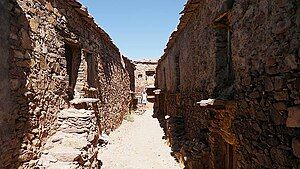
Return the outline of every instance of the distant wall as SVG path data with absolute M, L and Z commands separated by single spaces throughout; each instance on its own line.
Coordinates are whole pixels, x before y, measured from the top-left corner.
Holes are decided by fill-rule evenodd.
M 135 76 L 135 89 L 137 93 L 140 93 L 144 91 L 147 86 L 155 85 L 154 84 L 155 80 L 155 76 L 151 76 L 147 77 L 146 72 L 147 71 L 154 71 L 155 73 L 157 64 L 156 62 L 143 62 L 135 61 L 134 64 L 136 65 Z

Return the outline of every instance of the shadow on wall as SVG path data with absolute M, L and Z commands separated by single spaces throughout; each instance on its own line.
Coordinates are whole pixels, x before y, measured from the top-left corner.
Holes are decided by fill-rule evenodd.
M 32 127 L 30 121 L 34 116 L 29 111 L 29 103 L 33 98 L 33 94 L 28 90 L 26 85 L 28 76 L 31 72 L 31 56 L 33 50 L 29 32 L 30 32 L 30 26 L 25 14 L 21 8 L 15 0 L 1 0 L 0 3 L 0 52 L 0 127 L 0 169 L 6 169 L 17 168 L 23 163 L 33 159 L 36 155 L 31 144 L 32 139 L 36 133 L 31 132 Z
M 135 90 L 135 77 L 134 75 L 135 67 L 131 61 L 123 56 L 123 58 L 125 65 L 125 69 L 124 71 L 128 72 L 130 80 L 130 90 L 134 92 Z
M 100 62 L 102 65 L 104 72 L 105 78 L 108 84 L 111 84 L 113 70 L 112 69 L 113 65 L 113 61 L 112 58 L 108 57 L 102 57 L 101 60 L 102 58 L 102 62 Z

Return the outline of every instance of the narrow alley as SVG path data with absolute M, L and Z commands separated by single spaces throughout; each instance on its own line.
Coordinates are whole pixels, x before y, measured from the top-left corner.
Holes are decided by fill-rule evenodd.
M 295 0 L 159 0 L 143 1 L 49 0 L 0 0 L 0 169 L 300 169 L 300 0 Z
M 98 159 L 101 159 L 102 163 L 103 163 L 102 168 L 105 169 L 175 169 L 180 168 L 178 163 L 175 160 L 170 154 L 171 150 L 166 144 L 165 140 L 162 139 L 163 131 L 160 127 L 158 121 L 152 117 L 153 111 L 153 104 L 147 104 L 147 110 L 144 114 L 138 115 L 139 114 L 133 115 L 133 122 L 124 120 L 123 124 L 115 131 L 110 134 L 109 139 L 109 144 L 105 148 L 101 149 L 98 155 Z

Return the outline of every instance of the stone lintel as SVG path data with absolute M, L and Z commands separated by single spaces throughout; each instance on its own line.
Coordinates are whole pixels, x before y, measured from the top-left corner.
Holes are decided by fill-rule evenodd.
M 199 102 L 196 103 L 198 104 L 202 107 L 210 109 L 225 109 L 226 106 L 232 104 L 232 101 L 228 101 L 219 99 L 209 99 L 205 100 L 202 100 Z

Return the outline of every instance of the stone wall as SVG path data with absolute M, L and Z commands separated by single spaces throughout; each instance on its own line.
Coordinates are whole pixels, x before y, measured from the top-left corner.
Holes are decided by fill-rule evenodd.
M 130 107 L 130 113 L 131 111 L 131 110 L 136 108 L 137 104 L 135 100 L 135 94 L 134 94 L 136 89 L 135 88 L 135 72 L 136 68 L 134 63 L 133 65 L 133 61 L 124 56 L 123 57 L 125 68 L 129 75 L 130 83 L 130 91 L 131 95 L 129 109 Z
M 298 118 L 299 114 L 299 22 L 299 1 L 250 1 L 234 0 L 211 1 L 189 0 L 184 10 L 177 31 L 173 32 L 164 54 L 158 63 L 156 85 L 161 91 L 160 95 L 156 97 L 155 115 L 159 120 L 172 147 L 173 153 L 187 168 L 298 168 L 300 164 L 299 151 L 299 142 L 300 134 Z M 196 102 L 206 102 L 210 98 L 215 99 L 214 103 L 203 105 Z
M 117 128 L 122 122 L 124 114 L 129 110 L 130 94 L 130 82 L 129 75 L 124 66 L 122 57 L 118 49 L 112 42 L 108 35 L 99 27 L 81 4 L 73 0 L 2 0 L 0 4 L 1 36 L 0 52 L 1 58 L 0 111 L 0 135 L 1 146 L 0 151 L 0 168 L 28 168 L 31 164 L 30 160 L 38 158 L 40 151 L 47 139 L 57 131 L 57 114 L 61 110 L 69 107 L 69 101 L 76 96 L 77 88 L 85 91 L 82 97 L 90 96 L 99 99 L 98 103 L 93 104 L 99 114 L 98 119 L 101 123 L 101 130 L 109 132 Z M 87 75 L 91 69 L 94 75 L 88 79 Z M 92 57 L 92 62 L 88 60 L 87 56 Z M 92 80 L 93 84 L 87 81 Z M 91 95 L 88 91 L 93 91 Z
M 148 71 L 156 71 L 157 62 L 155 61 L 147 60 L 143 60 L 145 61 L 136 61 L 132 62 L 136 65 L 135 76 L 135 91 L 138 93 L 142 93 L 148 85 L 149 86 L 153 86 L 154 84 L 155 77 L 153 76 L 147 76 L 146 73 Z
M 125 66 L 126 69 L 129 74 L 130 82 L 130 90 L 133 92 L 135 92 L 135 73 L 136 67 L 134 63 L 133 65 L 133 61 L 124 56 L 123 57 L 123 58 Z

